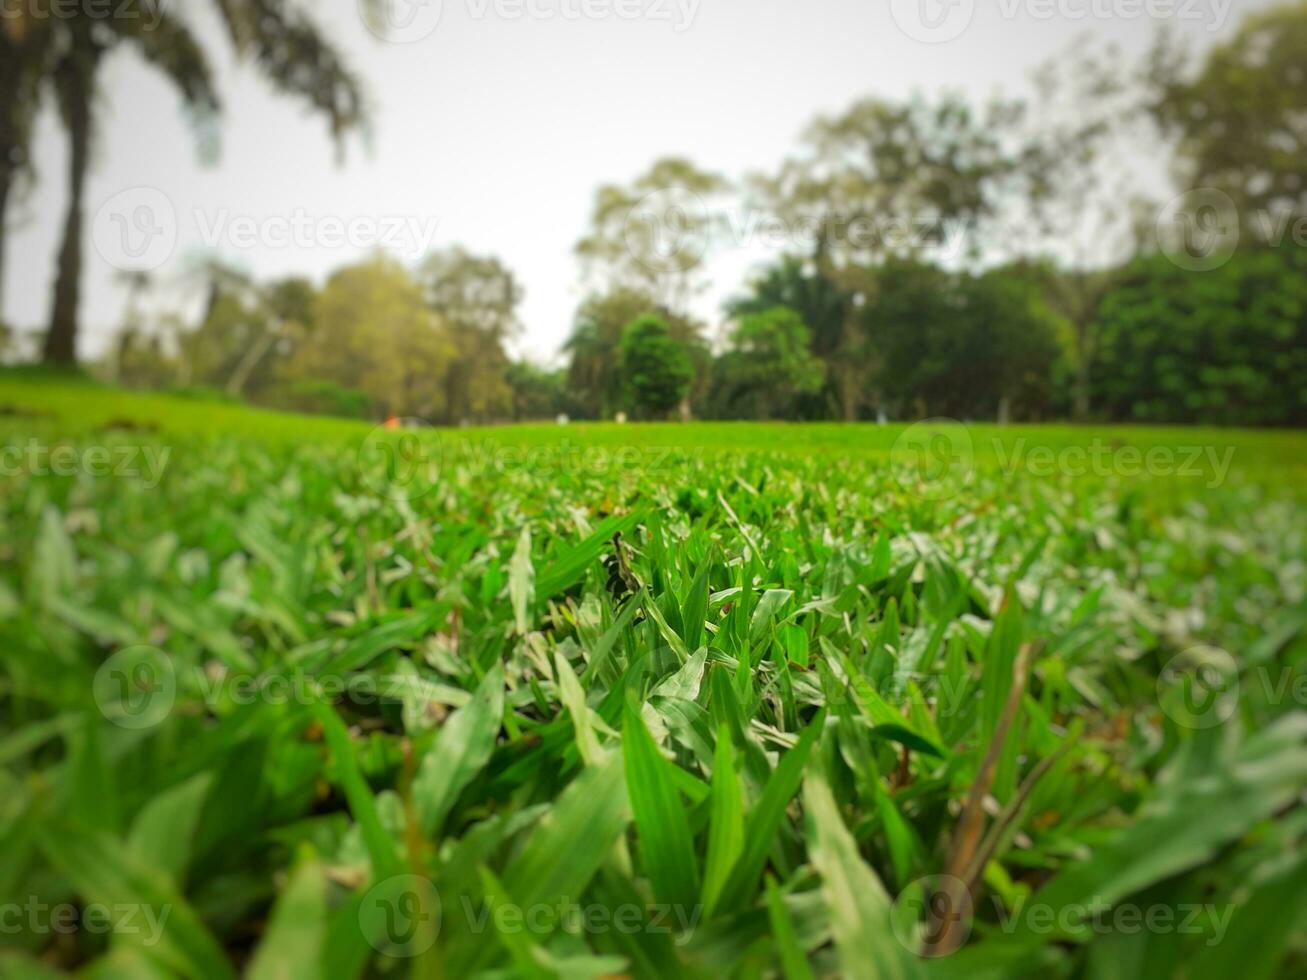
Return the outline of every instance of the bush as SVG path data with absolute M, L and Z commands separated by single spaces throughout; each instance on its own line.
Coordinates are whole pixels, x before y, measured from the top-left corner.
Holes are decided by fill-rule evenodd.
M 1162 255 L 1142 259 L 1128 269 L 1120 284 L 1104 298 L 1095 327 L 1096 354 L 1091 367 L 1092 402 L 1097 412 L 1114 420 L 1238 425 L 1307 425 L 1307 251 L 1295 247 L 1240 252 L 1218 269 L 1202 272 L 1183 271 Z
M 711 405 L 714 417 L 768 419 L 798 417 L 800 397 L 820 392 L 824 378 L 823 363 L 810 352 L 810 332 L 798 313 L 787 307 L 777 306 L 766 310 L 744 314 L 731 332 L 730 347 L 717 361 L 714 367 Z
M 219 388 L 207 385 L 186 385 L 182 386 L 170 386 L 165 389 L 166 393 L 172 396 L 196 401 L 238 404 L 242 400 Z
M 344 387 L 329 381 L 301 381 L 275 389 L 268 400 L 273 406 L 308 413 L 363 419 L 372 418 L 373 408 L 370 398 L 361 391 Z
M 693 364 L 685 345 L 671 338 L 667 322 L 655 315 L 645 315 L 633 321 L 624 329 L 619 348 L 619 370 L 633 409 L 643 416 L 665 416 L 684 401 L 694 376 Z

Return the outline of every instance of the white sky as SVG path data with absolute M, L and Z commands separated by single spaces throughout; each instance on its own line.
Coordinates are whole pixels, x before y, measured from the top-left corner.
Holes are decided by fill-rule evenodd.
M 953 89 L 981 97 L 1022 91 L 1030 70 L 1088 32 L 1141 52 L 1163 20 L 1202 43 L 1227 35 L 1258 0 L 690 0 L 496 0 L 427 0 L 412 23 L 434 30 L 412 43 L 381 42 L 365 28 L 353 0 L 324 0 L 311 6 L 366 82 L 375 111 L 372 144 L 351 143 L 345 162 L 338 165 L 323 122 L 289 99 L 273 96 L 252 67 L 234 65 L 203 0 L 176 0 L 211 45 L 225 98 L 221 155 L 207 166 L 167 84 L 127 52 L 112 57 L 102 77 L 101 121 L 88 197 L 81 356 L 97 354 L 122 315 L 125 291 L 98 242 L 108 225 L 93 221 L 101 205 L 126 189 L 145 186 L 163 193 L 176 216 L 177 243 L 155 273 L 162 301 L 184 302 L 186 258 L 205 253 L 206 230 L 223 229 L 217 252 L 263 279 L 299 273 L 321 281 L 330 270 L 360 258 L 368 249 L 329 242 L 329 221 L 403 220 L 420 234 L 435 220 L 433 247 L 456 243 L 501 256 L 525 284 L 521 351 L 545 360 L 556 355 L 583 292 L 572 246 L 585 230 L 596 185 L 631 180 L 660 155 L 682 155 L 731 177 L 771 168 L 795 148 L 800 132 L 817 112 L 835 112 L 868 93 L 891 97 Z M 53 114 L 47 109 L 36 139 L 39 184 L 13 215 L 4 296 L 6 318 L 25 330 L 45 324 L 64 205 L 65 142 Z M 711 265 L 713 284 L 698 306 L 711 321 L 757 256 L 728 254 Z M 313 223 L 315 243 L 242 242 L 237 218 L 276 230 L 278 218 Z M 924 11 L 961 35 L 941 43 L 923 43 L 905 34 L 898 21 Z M 616 11 L 644 11 L 647 17 L 623 20 Z

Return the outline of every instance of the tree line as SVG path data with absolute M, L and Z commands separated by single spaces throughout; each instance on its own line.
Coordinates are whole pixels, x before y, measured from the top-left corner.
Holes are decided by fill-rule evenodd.
M 446 424 L 549 418 L 881 419 L 938 416 L 1024 420 L 1059 418 L 1287 425 L 1307 424 L 1307 243 L 1303 205 L 1307 198 L 1307 4 L 1300 0 L 1248 16 L 1231 39 L 1199 54 L 1164 36 L 1134 62 L 1112 49 L 1081 45 L 1039 71 L 1032 97 L 975 103 L 956 95 L 895 101 L 871 97 L 811 124 L 794 153 L 772 171 L 727 178 L 680 158 L 661 159 L 630 183 L 598 188 L 587 233 L 575 247 L 589 286 L 556 368 L 515 359 L 507 352 L 520 332 L 521 285 L 498 259 L 450 247 L 409 268 L 380 255 L 336 272 L 320 287 L 298 278 L 262 284 L 214 261 L 191 272 L 205 282 L 206 301 L 199 320 L 147 313 L 142 278 L 102 369 L 123 384 L 204 389 L 282 407 L 362 416 L 411 415 Z M 769 236 L 775 257 L 739 286 L 716 325 L 693 315 L 716 251 Z M 343 131 L 358 119 L 353 79 L 337 59 L 317 58 L 322 74 L 312 85 L 293 72 L 294 84 Z M 71 337 L 59 296 L 44 348 L 47 361 L 66 361 Z M 1142 157 L 1168 160 L 1171 187 L 1149 197 L 1135 174 Z M 257 56 L 276 82 L 289 64 Z M 26 126 L 0 120 L 0 138 Z

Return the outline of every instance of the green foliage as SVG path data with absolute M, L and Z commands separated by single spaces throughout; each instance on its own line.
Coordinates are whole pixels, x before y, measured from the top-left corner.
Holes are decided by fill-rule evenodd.
M 820 391 L 824 377 L 823 363 L 809 351 L 810 333 L 797 312 L 785 307 L 774 307 L 764 311 L 745 314 L 730 334 L 728 350 L 714 364 L 714 414 L 719 417 L 770 418 L 792 418 L 797 414 L 799 398 Z
M 1172 46 L 1164 43 L 1154 52 L 1150 97 L 1152 114 L 1177 140 L 1177 155 L 1189 187 L 1217 188 L 1231 197 L 1242 219 L 1246 240 L 1265 243 L 1276 216 L 1301 215 L 1307 192 L 1302 176 L 1307 170 L 1307 87 L 1303 84 L 1302 67 L 1307 61 L 1307 5 L 1300 0 L 1292 0 L 1250 12 L 1233 37 L 1204 52 L 1198 65 Z
M 363 449 L 371 426 L 9 375 L 0 380 L 0 429 L 9 443 L 171 450 L 161 481 L 8 464 L 0 479 L 0 645 L 0 891 L 25 910 L 19 930 L 4 933 L 0 970 L 19 975 L 370 976 L 725 977 L 1130 975 L 1275 977 L 1301 974 L 1304 740 L 1300 679 L 1307 652 L 1302 592 L 1304 437 L 1296 432 L 971 426 L 972 465 L 926 479 L 893 450 L 900 426 L 791 426 L 778 446 L 775 427 L 742 425 L 544 426 L 418 432 L 440 464 L 406 485 Z M 1018 446 L 1059 456 L 1092 440 L 1149 452 L 1197 445 L 1234 451 L 1224 480 L 1011 468 Z M 1205 643 L 1230 651 L 1240 683 L 1222 688 L 1216 725 L 1196 728 L 1174 709 L 1184 686 L 1172 658 Z M 965 874 L 974 902 L 961 949 L 935 961 L 917 957 L 932 930 L 919 878 Z M 1177 927 L 1190 907 L 1215 909 L 1192 931 L 1136 929 L 1114 912 L 1163 910 Z M 137 933 L 90 930 L 94 905 L 132 906 Z M 29 927 L 27 907 L 81 910 L 70 932 Z M 579 465 L 568 443 L 622 465 Z M 613 586 L 619 561 L 632 591 Z M 130 660 L 143 643 L 158 659 Z
M 1107 417 L 1143 421 L 1197 422 L 1230 425 L 1307 425 L 1307 250 L 1287 247 L 1239 252 L 1220 268 L 1197 274 L 1180 269 L 1163 256 L 1145 258 L 1131 266 L 1104 299 L 1096 325 L 1097 349 L 1091 370 L 1094 403 Z
M 528 406 L 516 406 L 505 343 L 518 334 L 517 309 L 522 293 L 513 276 L 497 259 L 454 249 L 430 255 L 414 273 L 383 257 L 338 271 L 320 293 L 306 280 L 291 277 L 262 284 L 219 262 L 205 262 L 199 269 L 209 297 L 201 321 L 192 328 L 173 316 L 153 324 L 140 311 L 138 294 L 149 288 L 148 280 L 135 281 L 128 315 L 104 366 L 104 373 L 118 382 L 139 387 L 168 387 L 179 379 L 224 390 L 231 397 L 302 411 L 360 417 L 383 411 L 422 416 L 434 422 L 487 422 L 508 419 Z M 560 392 L 544 396 L 555 415 L 564 399 Z M 168 350 L 167 335 L 175 339 L 175 351 Z
M 506 375 L 510 363 L 503 344 L 519 335 L 517 311 L 523 292 L 512 272 L 494 257 L 472 255 L 459 247 L 430 255 L 422 264 L 418 278 L 429 291 L 430 305 L 446 324 L 455 350 L 454 358 L 445 375 L 445 409 L 442 417 L 459 423 L 495 421 L 512 414 L 513 390 Z
M 574 329 L 563 349 L 570 357 L 567 380 L 568 388 L 585 406 L 589 415 L 608 420 L 623 405 L 624 396 L 618 362 L 618 350 L 624 327 L 641 316 L 655 312 L 656 302 L 647 293 L 632 289 L 618 289 L 605 294 L 587 298 L 578 310 Z
M 686 158 L 660 158 L 628 186 L 605 184 L 596 190 L 588 232 L 577 244 L 574 251 L 592 277 L 598 273 L 611 288 L 636 290 L 654 297 L 660 306 L 681 310 L 703 272 L 700 264 L 711 242 L 714 220 L 709 204 L 730 187 L 729 182 L 717 174 L 702 170 Z
M 263 284 L 209 262 L 206 314 L 193 326 L 172 315 L 152 322 L 137 299 L 146 277 L 132 275 L 128 315 L 105 365 L 108 380 L 145 387 L 208 385 L 258 403 L 351 415 L 398 412 L 450 424 L 570 417 L 610 419 L 620 410 L 655 419 L 678 407 L 698 416 L 793 420 L 952 417 L 1032 421 L 1053 417 L 1288 425 L 1301 418 L 1299 373 L 1300 296 L 1251 247 L 1302 245 L 1302 85 L 1297 85 L 1307 21 L 1301 1 L 1253 13 L 1232 37 L 1195 58 L 1166 42 L 1137 64 L 1113 49 L 1082 44 L 1041 68 L 1029 103 L 999 100 L 980 106 L 954 94 L 896 100 L 870 95 L 812 123 L 795 154 L 769 174 L 749 175 L 747 200 L 806 244 L 762 271 L 728 307 L 723 349 L 715 356 L 688 310 L 706 279 L 705 259 L 718 239 L 733 182 L 680 157 L 659 159 L 628 183 L 601 185 L 577 253 L 595 288 L 578 307 L 562 373 L 511 362 L 506 347 L 519 330 L 520 283 L 501 261 L 454 246 L 427 257 L 412 271 L 393 265 L 365 289 L 358 267 L 340 271 L 322 298 L 302 279 Z M 1208 281 L 1160 268 L 1156 292 L 1140 284 L 1148 262 L 1126 261 L 1164 233 L 1156 203 L 1130 198 L 1133 176 L 1113 168 L 1142 147 L 1172 154 L 1179 188 L 1215 187 L 1234 199 L 1245 249 Z M 272 77 L 347 127 L 360 119 L 353 81 L 306 23 L 297 26 L 281 4 L 224 5 L 229 22 L 266 12 L 243 38 Z M 204 55 L 181 23 L 138 39 L 196 106 L 217 104 Z M 665 344 L 637 370 L 623 360 L 623 333 L 633 320 L 657 316 L 693 365 L 688 390 L 681 392 L 685 363 Z M 33 36 L 6 36 L 16 86 L 39 84 L 49 54 Z M 67 84 L 86 82 L 102 54 L 72 48 Z M 292 71 L 296 53 L 322 56 L 312 72 Z M 1171 144 L 1136 142 L 1151 122 Z M 791 310 L 809 336 L 801 343 L 795 322 L 775 319 L 777 309 Z M 81 17 L 40 30 L 81 31 Z M 22 137 L 30 120 L 11 120 L 12 136 Z
M 576 401 L 569 389 L 566 369 L 551 369 L 539 366 L 528 361 L 517 361 L 509 364 L 505 372 L 505 381 L 511 392 L 512 405 L 511 416 L 514 421 L 536 421 L 552 419 L 561 414 L 574 414 Z
M 623 330 L 618 348 L 618 372 L 634 410 L 645 417 L 665 416 L 682 403 L 688 394 L 694 375 L 694 367 L 686 347 L 672 337 L 666 322 L 656 315 L 644 315 L 630 322 Z
M 685 346 L 696 365 L 704 365 L 708 356 L 696 323 L 686 317 L 672 313 L 645 290 L 620 286 L 607 292 L 588 296 L 578 309 L 574 330 L 563 348 L 570 358 L 566 380 L 569 397 L 574 400 L 579 414 L 592 418 L 609 419 L 618 411 L 628 407 L 628 393 L 620 365 L 620 347 L 625 327 L 643 316 L 655 316 L 665 323 L 671 336 Z
M 200 323 L 146 316 L 137 300 L 147 276 L 129 273 L 129 312 L 105 364 L 108 380 L 143 387 L 210 386 L 259 403 L 359 414 L 363 410 L 421 415 L 438 422 L 475 423 L 565 415 L 610 418 L 622 408 L 663 415 L 680 366 L 641 394 L 622 373 L 622 332 L 638 316 L 660 316 L 694 365 L 686 410 L 726 417 L 856 420 L 882 414 L 1042 419 L 1054 413 L 1131 420 L 1232 419 L 1244 424 L 1285 424 L 1301 416 L 1291 398 L 1254 408 L 1265 391 L 1298 384 L 1296 356 L 1280 347 L 1299 330 L 1294 296 L 1275 285 L 1276 304 L 1232 301 L 1252 317 L 1250 352 L 1268 337 L 1272 355 L 1205 362 L 1202 344 L 1145 345 L 1164 354 L 1155 371 L 1164 386 L 1142 391 L 1140 378 L 1110 380 L 1117 367 L 1098 361 L 1097 324 L 1131 315 L 1099 307 L 1120 276 L 1139 277 L 1125 259 L 1158 232 L 1158 203 L 1129 198 L 1133 175 L 1110 172 L 1119 161 L 1154 151 L 1170 155 L 1178 190 L 1216 189 L 1233 199 L 1245 247 L 1301 245 L 1305 136 L 1301 64 L 1307 51 L 1307 5 L 1297 0 L 1250 13 L 1230 37 L 1196 55 L 1164 39 L 1138 64 L 1110 48 L 1082 44 L 1040 69 L 1029 101 L 972 102 L 957 94 L 893 99 L 870 94 L 812 122 L 791 158 L 739 185 L 682 157 L 661 158 L 631 180 L 598 187 L 586 232 L 575 250 L 596 289 L 577 310 L 565 378 L 511 364 L 506 348 L 519 329 L 520 282 L 500 260 L 454 247 L 437 252 L 363 301 L 357 268 L 338 273 L 358 295 L 346 304 L 336 279 L 326 301 L 303 279 L 261 284 L 210 261 L 208 300 Z M 73 186 L 46 356 L 67 364 L 75 354 L 81 271 L 81 193 L 89 164 L 100 66 L 110 52 L 129 47 L 172 82 L 205 138 L 221 104 L 209 51 L 186 19 L 127 0 L 120 17 L 48 16 L 41 2 L 13 12 L 0 38 L 0 236 L 6 206 L 31 177 L 30 130 L 42 94 L 55 94 L 70 141 Z M 363 91 L 335 48 L 296 5 L 278 0 L 231 0 L 216 8 L 238 57 L 252 60 L 271 84 L 325 115 L 337 140 L 365 122 Z M 789 308 L 810 332 L 805 359 L 788 329 L 732 338 L 716 364 L 688 310 L 707 278 L 705 259 L 719 239 L 727 195 L 747 187 L 749 201 L 807 245 L 764 271 L 727 310 L 732 320 Z M 1270 276 L 1250 253 L 1192 290 L 1230 308 L 1223 290 L 1261 290 Z M 1165 302 L 1145 296 L 1151 314 L 1177 317 L 1143 333 L 1196 337 L 1173 278 Z M 357 396 L 315 398 L 301 393 L 321 382 Z M 957 275 L 959 259 L 990 264 L 984 275 Z M 323 302 L 335 311 L 319 338 L 315 317 Z M 1132 349 L 1119 330 L 1101 346 Z M 0 348 L 21 346 L 0 325 Z M 373 3 L 364 18 L 385 33 Z M 411 373 L 395 350 L 413 354 Z M 1229 333 L 1208 323 L 1198 334 Z
M 287 383 L 268 392 L 264 400 L 269 404 L 295 411 L 360 419 L 372 417 L 373 413 L 371 399 L 364 393 L 326 380 L 307 380 Z
M 1049 378 L 1061 351 L 1057 338 L 1058 322 L 1045 306 L 1039 293 L 1021 277 L 1000 270 L 979 276 L 951 274 L 935 266 L 897 261 L 888 263 L 879 274 L 877 292 L 862 312 L 869 346 L 878 364 L 874 377 L 885 398 L 898 407 L 898 417 L 943 416 L 957 418 L 995 417 L 1006 400 L 1015 418 L 1038 418 L 1046 411 L 1051 395 Z
M 833 280 L 818 269 L 815 262 L 807 262 L 795 256 L 787 256 L 750 282 L 747 294 L 730 303 L 728 309 L 732 316 L 739 317 L 752 313 L 762 313 L 781 306 L 792 310 L 811 332 L 811 351 L 821 359 L 829 359 L 840 347 L 851 299 Z
M 283 373 L 292 380 L 326 380 L 364 394 L 378 411 L 389 414 L 404 414 L 430 419 L 441 417 L 447 406 L 444 379 L 456 352 L 446 324 L 428 307 L 421 289 L 405 269 L 392 261 L 378 257 L 335 273 L 315 300 L 313 329 L 298 344 Z
M 785 162 L 776 174 L 760 181 L 777 211 L 788 218 L 816 222 L 818 257 L 838 268 L 895 256 L 918 257 L 942 245 L 947 223 L 977 221 L 993 213 L 1007 181 L 1017 173 L 1020 163 L 1007 138 L 1017 107 L 997 102 L 979 111 L 954 93 L 932 102 L 920 97 L 901 103 L 874 97 L 860 98 L 840 114 L 818 117 L 806 131 L 801 155 Z M 927 215 L 934 225 L 924 237 L 911 233 Z

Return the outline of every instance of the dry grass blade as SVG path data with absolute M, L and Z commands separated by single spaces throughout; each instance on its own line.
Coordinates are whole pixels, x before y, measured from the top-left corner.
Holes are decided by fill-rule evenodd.
M 974 882 L 966 877 L 981 846 L 984 823 L 984 801 L 990 792 L 1005 743 L 1018 713 L 1035 647 L 1033 643 L 1022 643 L 1015 661 L 1013 683 L 976 778 L 970 790 L 955 832 L 947 865 L 947 877 L 943 884 L 946 893 L 942 896 L 948 909 L 963 907 L 963 891 L 969 892 Z M 928 954 L 937 955 L 951 951 L 960 943 L 959 932 L 967 925 L 961 918 L 950 916 L 944 919 L 941 928 L 932 936 L 927 948 Z

